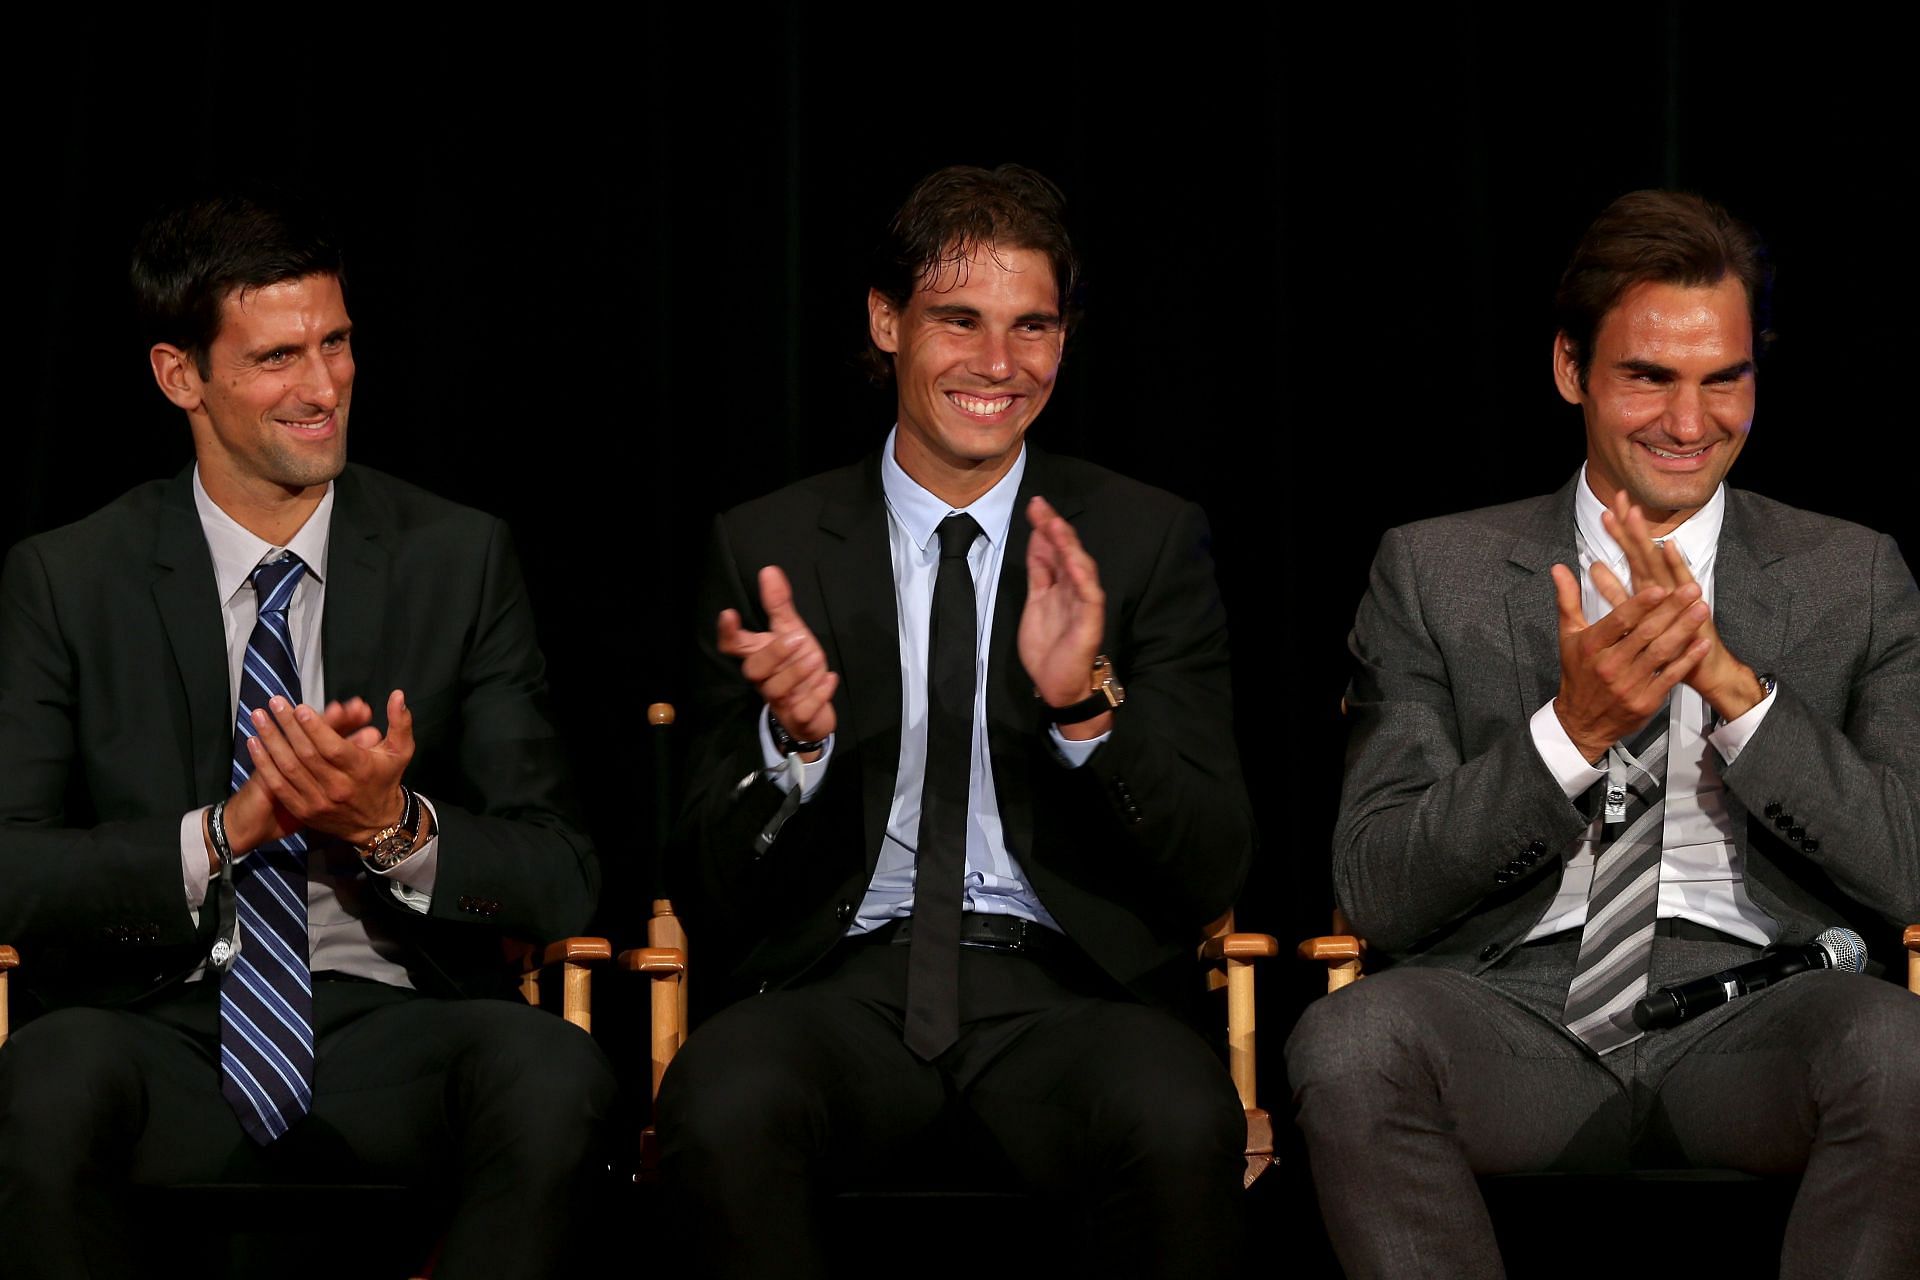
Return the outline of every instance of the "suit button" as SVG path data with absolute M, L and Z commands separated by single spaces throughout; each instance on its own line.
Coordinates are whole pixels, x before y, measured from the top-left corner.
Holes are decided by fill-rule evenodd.
M 1784 831 L 1794 825 L 1795 821 L 1794 817 L 1790 814 L 1783 812 L 1774 816 L 1773 821 L 1776 828 Z
M 1768 818 L 1773 818 L 1779 815 L 1782 811 L 1783 807 L 1780 802 L 1775 801 L 1767 803 L 1764 809 L 1764 815 Z
M 1788 835 L 1790 839 L 1796 842 L 1803 842 L 1806 837 L 1806 827 L 1797 825 L 1788 829 Z
M 849 922 L 854 914 L 854 908 L 852 904 L 844 901 L 836 905 L 835 916 L 837 922 L 843 925 Z
M 1491 961 L 1499 956 L 1501 949 L 1500 945 L 1496 943 L 1489 943 L 1479 954 L 1479 960 L 1483 962 Z
M 1547 846 L 1544 841 L 1537 839 L 1530 842 L 1527 850 L 1537 856 L 1543 856 L 1547 851 Z
M 1810 855 L 1817 854 L 1820 848 L 1820 842 L 1815 838 L 1809 838 L 1801 841 L 1801 847 L 1804 853 Z

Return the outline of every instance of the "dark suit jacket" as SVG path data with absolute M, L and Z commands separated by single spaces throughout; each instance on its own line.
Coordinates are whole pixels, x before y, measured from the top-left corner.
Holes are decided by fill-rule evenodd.
M 1533 747 L 1527 719 L 1556 694 L 1559 678 L 1557 612 L 1549 568 L 1555 562 L 1577 567 L 1573 505 L 1577 480 L 1553 496 L 1422 522 L 1387 533 L 1349 643 L 1357 664 L 1349 695 L 1351 737 L 1334 853 L 1335 895 L 1355 928 L 1392 959 L 1483 970 L 1531 931 L 1556 895 L 1564 851 L 1590 820 L 1591 795 L 1571 804 Z M 1783 924 L 1782 942 L 1800 943 L 1835 923 L 1850 923 L 1886 959 L 1898 950 L 1890 923 L 1920 921 L 1920 594 L 1892 539 L 1857 526 L 1730 489 L 1715 568 L 1715 619 L 1726 644 L 1744 663 L 1778 678 L 1776 701 L 1723 780 L 1749 813 L 1738 847 L 1754 903 Z
M 1200 929 L 1230 906 L 1250 864 L 1253 825 L 1233 743 L 1227 641 L 1204 518 L 1195 506 L 1087 463 L 1048 455 L 1030 446 L 996 600 L 989 660 L 988 736 L 1005 839 L 1054 919 L 1113 977 L 1153 1002 L 1176 1006 L 1195 984 L 1191 956 Z M 872 876 L 895 786 L 901 718 L 901 665 L 885 506 L 876 456 L 731 510 L 717 520 L 702 602 L 696 698 L 699 732 L 679 862 L 679 897 L 693 899 L 694 937 L 726 936 L 738 978 L 750 986 L 784 983 L 804 971 L 843 935 Z M 1043 493 L 1073 525 L 1098 565 L 1107 600 L 1106 646 L 1128 695 L 1110 739 L 1079 769 L 1067 769 L 1053 753 L 1015 644 L 1025 596 L 1026 499 Z M 843 680 L 834 698 L 838 725 L 828 776 L 763 857 L 752 845 L 782 797 L 769 781 L 740 782 L 763 767 L 757 735 L 758 695 L 714 644 L 712 620 L 723 607 L 738 608 L 749 627 L 764 628 L 755 575 L 767 563 L 785 568 L 798 606 Z
M 207 910 L 197 934 L 182 895 L 178 828 L 183 814 L 228 793 L 234 714 L 219 600 L 187 473 L 141 486 L 83 521 L 16 544 L 0 580 L 0 939 L 22 947 L 30 987 L 48 1004 L 117 1002 L 144 994 L 184 975 L 205 955 L 214 921 Z M 522 581 L 504 524 L 368 469 L 349 466 L 336 483 L 322 638 L 330 694 L 365 696 L 383 715 L 386 692 L 403 687 L 415 716 L 417 751 L 406 780 L 436 804 L 443 847 L 430 912 L 420 916 L 376 892 L 365 896 L 414 947 L 408 966 L 422 990 L 476 994 L 501 990 L 499 933 L 546 939 L 584 927 L 597 896 L 598 868 L 587 840 L 566 818 L 566 769 L 546 708 L 544 670 Z

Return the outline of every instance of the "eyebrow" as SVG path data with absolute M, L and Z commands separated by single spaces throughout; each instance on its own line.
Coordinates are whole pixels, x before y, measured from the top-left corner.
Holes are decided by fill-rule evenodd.
M 1678 372 L 1671 367 L 1653 361 L 1631 359 L 1618 362 L 1615 369 L 1629 373 L 1672 377 Z M 1719 382 L 1735 380 L 1753 371 L 1755 367 L 1752 359 L 1745 359 L 1709 373 L 1702 378 L 1703 382 Z
M 939 304 L 927 308 L 924 314 L 929 318 L 940 319 L 960 317 L 964 318 L 981 319 L 982 315 L 978 308 L 962 304 Z M 1061 321 L 1060 315 L 1055 311 L 1023 313 L 1015 318 L 1015 325 L 1035 323 L 1058 325 Z
M 298 342 L 277 342 L 267 344 L 244 353 L 242 359 L 249 361 L 257 361 L 275 352 L 285 350 L 298 350 L 302 344 Z M 350 337 L 353 325 L 347 324 L 330 331 L 322 337 L 321 342 L 326 343 Z

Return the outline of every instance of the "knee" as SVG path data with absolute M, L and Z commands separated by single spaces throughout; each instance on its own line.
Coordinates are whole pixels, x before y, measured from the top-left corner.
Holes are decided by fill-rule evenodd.
M 1830 984 L 1833 994 L 1831 1031 L 1815 1047 L 1814 1064 L 1817 1078 L 1825 1082 L 1831 1104 L 1850 1098 L 1865 1107 L 1871 1128 L 1880 1133 L 1909 1135 L 1920 1131 L 1920 999 L 1887 983 L 1868 983 L 1848 976 Z
M 1302 1016 L 1284 1048 L 1289 1077 L 1296 1094 L 1315 1086 L 1326 1086 L 1381 1072 L 1388 1064 L 1412 1053 L 1421 1038 L 1423 991 L 1433 976 L 1414 971 L 1382 974 L 1313 1002 Z
M 557 1017 L 502 1002 L 496 1008 L 477 1007 L 473 1037 L 458 1057 L 449 1081 L 456 1111 L 488 1139 L 514 1148 L 521 1158 L 537 1159 L 546 1151 L 559 1166 L 575 1163 L 601 1140 L 618 1098 L 618 1085 L 608 1061 L 587 1033 Z
M 803 1071 L 773 1047 L 736 1033 L 724 1014 L 689 1038 L 664 1076 L 655 1109 L 663 1148 L 670 1154 L 695 1150 L 763 1150 L 772 1139 L 802 1135 L 811 1129 L 821 1110 Z
M 119 1014 L 81 1007 L 48 1013 L 12 1036 L 0 1054 L 0 1180 L 46 1173 L 57 1164 L 78 1165 L 88 1160 L 103 1138 L 117 1127 L 133 1125 L 142 1090 L 139 1073 L 120 1038 Z

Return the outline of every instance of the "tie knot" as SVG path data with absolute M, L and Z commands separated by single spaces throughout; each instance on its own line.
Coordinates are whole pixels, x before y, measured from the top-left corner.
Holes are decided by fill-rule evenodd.
M 943 559 L 964 558 L 969 552 L 975 540 L 981 535 L 982 531 L 972 516 L 963 511 L 949 516 L 942 521 L 937 530 L 941 545 L 941 555 Z
M 301 559 L 288 551 L 280 559 L 257 566 L 250 576 L 258 598 L 258 612 L 285 611 L 298 582 L 306 567 Z

